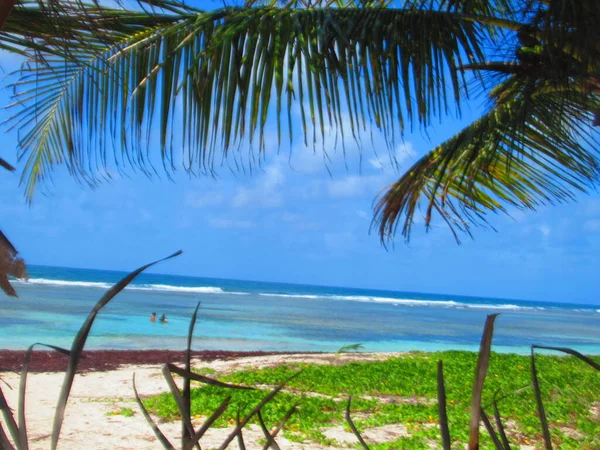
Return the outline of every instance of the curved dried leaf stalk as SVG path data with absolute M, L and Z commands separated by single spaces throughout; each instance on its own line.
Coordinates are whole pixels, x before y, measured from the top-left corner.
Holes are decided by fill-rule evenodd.
M 56 449 L 60 435 L 64 418 L 66 407 L 72 386 L 87 338 L 98 313 L 135 278 L 142 272 L 148 268 L 160 262 L 180 255 L 183 251 L 179 250 L 171 255 L 143 266 L 130 273 L 116 283 L 101 297 L 87 317 L 74 339 L 71 348 L 68 360 L 68 365 L 58 399 L 54 417 L 52 434 L 51 439 L 51 446 L 52 450 Z
M 262 416 L 262 414 L 260 410 L 257 412 L 257 416 L 259 424 L 264 435 L 267 440 L 267 445 L 266 443 L 264 447 L 269 448 L 269 447 L 273 450 L 281 450 L 279 446 L 273 438 L 271 442 L 269 442 L 271 439 L 271 434 L 266 425 Z
M 535 353 L 533 345 L 531 348 L 531 368 L 532 384 L 537 408 L 538 416 L 542 430 L 544 445 L 545 450 L 552 450 L 553 448 L 548 421 L 545 410 L 541 393 L 537 369 L 535 359 Z
M 269 402 L 279 393 L 280 390 L 292 380 L 300 375 L 303 371 L 301 370 L 285 380 L 271 391 L 268 395 L 263 398 L 259 404 L 244 417 L 241 421 L 239 420 L 235 428 L 222 443 L 219 448 L 219 450 L 225 450 L 234 439 L 239 436 L 241 431 L 252 418 Z
M 493 334 L 494 322 L 498 314 L 492 314 L 487 316 L 483 332 L 479 350 L 472 395 L 470 419 L 470 429 L 468 447 L 469 450 L 477 450 L 479 447 L 479 433 L 481 406 L 481 401 L 484 384 L 488 369 L 491 352 L 491 347 Z
M 451 440 L 450 436 L 447 412 L 446 393 L 443 371 L 443 361 L 439 360 L 437 364 L 437 386 L 438 410 L 439 424 L 443 450 L 451 450 Z
M 167 437 L 163 434 L 159 427 L 155 424 L 152 418 L 147 410 L 144 405 L 141 399 L 137 390 L 135 379 L 135 372 L 132 377 L 132 382 L 134 393 L 135 398 L 137 403 L 143 414 L 146 420 L 152 429 L 156 437 L 163 447 L 168 450 L 175 450 L 175 448 L 170 442 Z M 191 449 L 194 446 L 190 446 Z
M 182 416 L 182 447 L 185 447 L 186 443 L 194 436 L 194 430 L 190 420 L 191 410 L 191 382 L 189 377 L 185 377 L 183 383 L 181 412 Z M 191 371 L 191 355 L 193 334 L 199 308 L 202 302 L 198 302 L 190 321 L 187 338 L 187 341 L 185 357 L 185 372 L 189 374 Z M 196 446 L 200 450 L 200 445 Z
M 195 432 L 187 406 L 186 396 L 181 393 L 170 372 L 167 364 L 165 364 L 162 369 L 163 375 L 168 384 L 169 388 L 181 415 L 182 427 L 182 443 L 181 447 L 184 448 L 186 444 L 193 436 Z
M 18 417 L 19 441 L 18 450 L 28 450 L 28 438 L 26 420 L 25 402 L 27 383 L 27 378 L 29 370 L 29 364 L 32 356 L 33 348 L 38 345 L 47 347 L 56 351 L 66 356 L 70 356 L 70 351 L 66 349 L 52 345 L 40 343 L 35 343 L 28 347 L 23 360 L 20 378 L 18 401 Z
M 594 369 L 600 372 L 600 365 L 592 359 L 576 351 L 569 348 L 548 346 L 532 345 L 531 348 L 531 367 L 532 385 L 536 402 L 537 410 L 544 441 L 544 448 L 547 450 L 552 450 L 553 447 L 551 437 L 548 420 L 545 410 L 543 401 L 535 358 L 535 349 L 543 349 L 562 352 L 573 356 L 579 359 Z
M 225 399 L 217 409 L 205 422 L 195 433 L 191 440 L 189 440 L 183 448 L 183 450 L 190 450 L 196 445 L 197 445 L 199 440 L 204 434 L 221 415 L 225 412 L 229 405 L 231 401 L 231 395 Z
M 495 399 L 493 403 L 495 421 L 501 440 L 505 450 L 511 450 L 511 447 L 507 437 L 500 413 L 498 407 L 497 402 Z
M 486 429 L 493 443 L 497 450 L 506 450 L 503 443 L 498 436 L 498 435 L 494 429 L 492 424 L 486 414 L 483 408 L 480 408 L 480 415 Z
M 0 389 L 0 411 L 4 419 L 4 422 L 8 429 L 11 435 L 14 442 L 17 443 L 19 442 L 19 429 L 17 423 L 14 418 L 12 411 L 8 404 L 1 388 Z M 0 439 L 9 442 L 8 437 L 4 438 L 5 434 L 3 430 L 1 430 L 0 435 Z M 11 444 L 6 448 L 13 448 Z
M 369 447 L 360 433 L 356 427 L 351 417 L 350 412 L 351 408 L 352 396 L 348 396 L 348 401 L 346 407 L 345 415 L 345 419 L 349 426 L 352 431 L 358 440 L 359 443 L 364 450 L 369 450 Z
M 298 408 L 298 403 L 295 403 L 287 412 L 275 428 L 272 433 L 267 433 L 267 440 L 263 446 L 262 450 L 269 450 L 267 449 L 277 450 L 280 448 L 276 442 L 275 439 L 278 434 Z M 259 412 L 259 418 L 260 416 L 260 410 Z

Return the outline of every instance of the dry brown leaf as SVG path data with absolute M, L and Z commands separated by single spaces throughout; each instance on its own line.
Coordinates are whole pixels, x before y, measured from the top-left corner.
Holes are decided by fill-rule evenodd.
M 12 276 L 16 278 L 28 279 L 25 263 L 23 259 L 17 256 L 18 252 L 12 244 L 0 230 L 0 287 L 7 295 L 16 297 L 18 296 L 14 288 L 10 283 L 8 276 Z

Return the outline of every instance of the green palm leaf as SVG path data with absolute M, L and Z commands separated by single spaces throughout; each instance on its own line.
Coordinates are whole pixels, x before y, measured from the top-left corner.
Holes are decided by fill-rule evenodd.
M 181 3 L 168 0 L 138 0 L 140 6 L 151 5 L 153 10 L 132 11 L 102 7 L 96 2 L 87 3 L 76 0 L 45 1 L 41 0 L 17 0 L 4 25 L 0 30 L 0 49 L 27 56 L 33 53 L 39 58 L 49 53 L 70 60 L 70 51 L 75 47 L 90 51 L 94 49 L 102 50 L 105 44 L 118 42 L 125 35 L 137 32 L 145 28 L 163 23 L 173 23 L 175 16 L 195 10 Z M 168 10 L 170 14 L 160 13 Z
M 20 158 L 27 158 L 23 179 L 30 199 L 38 181 L 48 178 L 54 165 L 65 163 L 73 175 L 90 184 L 113 162 L 119 168 L 130 166 L 150 174 L 157 157 L 148 153 L 149 142 L 159 136 L 160 157 L 168 171 L 181 162 L 188 172 L 209 172 L 222 160 L 218 150 L 227 156 L 243 138 L 257 144 L 259 154 L 265 149 L 265 128 L 275 100 L 277 121 L 282 122 L 282 111 L 295 103 L 301 110 L 305 135 L 314 130 L 313 142 L 323 142 L 325 128 L 332 126 L 341 137 L 349 126 L 354 135 L 371 120 L 391 141 L 405 120 L 427 126 L 433 117 L 444 114 L 449 102 L 459 105 L 464 84 L 461 65 L 483 60 L 480 43 L 486 36 L 485 26 L 447 11 L 398 10 L 381 8 L 291 9 L 266 7 L 224 9 L 210 12 L 181 14 L 170 23 L 145 28 L 134 34 L 112 33 L 113 44 L 98 39 L 90 52 L 84 46 L 71 51 L 72 60 L 47 56 L 44 63 L 24 70 L 14 105 L 20 108 L 9 122 L 21 130 Z M 343 118 L 349 112 L 349 125 Z M 176 156 L 173 148 L 183 149 Z M 287 124 L 293 121 L 286 112 Z M 440 83 L 439 72 L 445 76 Z
M 522 94 L 497 105 L 481 118 L 426 155 L 384 193 L 377 204 L 374 223 L 383 241 L 392 236 L 400 224 L 403 236 L 408 240 L 417 213 L 422 204 L 425 224 L 429 227 L 433 212 L 438 213 L 450 227 L 458 240 L 457 230 L 470 233 L 471 225 L 488 225 L 486 213 L 509 211 L 510 207 L 532 209 L 542 205 L 573 200 L 573 192 L 586 191 L 596 185 L 600 176 L 600 154 L 598 146 L 598 132 L 590 127 L 592 112 L 598 110 L 600 103 L 598 97 L 575 92 L 558 91 L 547 89 L 534 89 L 534 95 Z
M 360 144 L 360 133 L 372 125 L 382 131 L 389 145 L 408 126 L 428 127 L 434 117 L 443 117 L 454 103 L 458 109 L 469 92 L 490 92 L 489 112 L 419 161 L 380 198 L 374 223 L 384 240 L 392 236 L 400 222 L 408 240 L 416 211 L 422 203 L 427 226 L 436 211 L 457 233 L 488 222 L 487 213 L 569 200 L 576 191 L 586 191 L 598 181 L 597 135 L 590 123 L 600 123 L 600 26 L 600 11 L 595 0 L 572 2 L 565 0 L 407 0 L 396 10 L 383 1 L 325 0 L 316 6 L 304 0 L 248 2 L 245 7 L 203 12 L 190 9 L 170 0 L 147 0 L 148 5 L 158 5 L 165 13 L 107 10 L 96 5 L 63 2 L 51 21 L 32 20 L 48 12 L 36 9 L 37 0 L 21 0 L 0 35 L 0 47 L 32 54 L 34 63 L 24 68 L 13 106 L 19 109 L 8 122 L 20 132 L 20 158 L 27 159 L 22 177 L 30 200 L 39 181 L 47 179 L 58 164 L 66 164 L 72 175 L 92 185 L 112 170 L 136 169 L 150 176 L 159 160 L 167 174 L 181 166 L 190 174 L 212 173 L 218 165 L 232 160 L 236 166 L 252 163 L 265 152 L 268 120 L 275 120 L 279 145 L 286 134 L 291 144 L 296 129 L 301 130 L 306 144 L 324 145 L 326 130 L 333 130 L 339 143 L 350 135 Z M 239 150 L 244 139 L 254 153 L 243 156 Z M 291 112 L 293 105 L 300 110 L 298 124 Z

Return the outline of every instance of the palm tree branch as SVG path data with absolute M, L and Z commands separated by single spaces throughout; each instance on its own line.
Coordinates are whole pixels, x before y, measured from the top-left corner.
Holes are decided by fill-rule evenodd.
M 258 152 L 264 152 L 266 122 L 271 113 L 271 99 L 275 99 L 277 122 L 281 122 L 281 101 L 294 102 L 300 107 L 305 137 L 309 131 L 306 123 L 312 124 L 314 144 L 325 141 L 325 126 L 334 126 L 338 135 L 343 133 L 348 113 L 354 137 L 357 129 L 371 121 L 391 140 L 405 119 L 427 126 L 433 117 L 442 114 L 448 98 L 459 103 L 465 88 L 461 65 L 484 60 L 480 43 L 486 34 L 485 29 L 453 12 L 401 10 L 376 8 L 365 10 L 357 8 L 325 9 L 227 8 L 221 10 L 165 17 L 165 23 L 151 28 L 131 26 L 139 32 L 132 35 L 114 31 L 114 44 L 97 38 L 96 43 L 104 49 L 86 53 L 84 47 L 72 51 L 73 62 L 48 58 L 45 64 L 24 69 L 23 77 L 40 80 L 36 86 L 42 94 L 37 97 L 18 97 L 16 103 L 22 109 L 10 120 L 21 128 L 21 157 L 29 157 L 23 176 L 30 199 L 37 182 L 47 176 L 52 167 L 65 160 L 71 172 L 87 182 L 94 182 L 94 171 L 106 168 L 110 142 L 119 169 L 126 163 L 149 174 L 154 170 L 148 148 L 156 128 L 161 159 L 174 165 L 173 145 L 182 147 L 181 160 L 187 171 L 212 172 L 219 147 L 226 158 L 233 144 L 247 137 L 251 145 L 258 138 Z M 448 77 L 448 83 L 433 76 L 434 70 Z
M 540 89 L 530 97 L 522 95 L 497 105 L 482 117 L 422 158 L 380 196 L 373 225 L 384 242 L 393 236 L 398 226 L 402 226 L 402 233 L 407 241 L 421 204 L 425 205 L 425 223 L 429 227 L 434 211 L 454 230 L 470 233 L 471 225 L 488 225 L 487 214 L 491 212 L 508 212 L 511 207 L 533 209 L 541 205 L 572 200 L 574 192 L 585 191 L 596 185 L 600 178 L 600 162 L 598 148 L 598 133 L 590 127 L 592 114 L 600 105 L 599 97 L 584 95 L 576 91 L 569 93 Z

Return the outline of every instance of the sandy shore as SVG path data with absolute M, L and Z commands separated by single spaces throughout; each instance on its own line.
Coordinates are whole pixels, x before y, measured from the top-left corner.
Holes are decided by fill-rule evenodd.
M 133 396 L 132 377 L 135 371 L 136 385 L 141 396 L 154 395 L 169 390 L 161 373 L 163 361 L 177 362 L 182 360 L 183 352 L 93 352 L 87 352 L 82 364 L 82 372 L 76 376 L 69 402 L 59 444 L 59 449 L 96 449 L 100 450 L 153 449 L 161 447 L 139 410 Z M 48 449 L 55 405 L 63 378 L 65 357 L 52 352 L 37 352 L 33 359 L 32 367 L 36 372 L 29 375 L 26 403 L 27 423 L 31 449 Z M 384 359 L 394 355 L 381 353 L 371 354 L 256 354 L 225 352 L 199 352 L 194 355 L 193 367 L 208 367 L 220 373 L 226 373 L 247 368 L 272 366 L 287 362 L 311 362 L 325 364 L 341 364 L 359 359 L 363 361 Z M 19 374 L 14 371 L 20 367 L 22 352 L 5 352 L 0 352 L 0 378 L 4 381 L 2 388 L 10 406 L 16 409 Z M 281 436 L 276 440 L 282 449 L 297 450 L 346 448 L 357 439 L 338 426 L 326 430 L 326 435 L 339 441 L 339 446 L 326 447 L 311 443 L 298 444 L 290 442 Z M 400 424 L 369 430 L 364 434 L 373 442 L 381 442 L 395 439 L 406 434 L 406 428 Z M 231 429 L 212 429 L 201 439 L 202 449 L 217 448 L 229 433 Z M 250 425 L 244 432 L 247 449 L 262 448 L 264 436 L 258 426 Z M 180 422 L 162 422 L 159 427 L 177 448 L 179 448 Z M 135 413 L 131 418 L 113 414 L 125 407 L 133 409 Z M 130 364 L 152 354 L 157 363 L 151 364 Z M 196 429 L 203 423 L 203 418 L 194 418 Z M 238 448 L 235 442 L 228 448 Z
M 62 450 L 99 450 L 152 449 L 162 448 L 138 408 L 133 395 L 132 377 L 135 372 L 138 393 L 143 397 L 169 391 L 161 371 L 164 361 L 177 362 L 183 361 L 183 352 L 88 351 L 73 386 L 58 447 Z M 50 436 L 55 406 L 63 379 L 62 371 L 66 365 L 65 357 L 52 352 L 37 352 L 32 367 L 36 371 L 28 376 L 26 404 L 27 427 L 32 450 L 50 448 Z M 353 361 L 376 361 L 399 355 L 397 353 L 299 354 L 282 354 L 223 352 L 195 352 L 192 366 L 212 369 L 221 375 L 244 369 L 274 366 L 284 363 L 302 362 L 321 364 L 344 364 Z M 327 437 L 335 440 L 336 445 L 324 446 L 314 442 L 296 443 L 278 435 L 277 442 L 282 450 L 315 450 L 355 448 L 356 438 L 339 424 L 322 430 Z M 14 371 L 19 368 L 23 353 L 0 351 L 0 376 L 3 391 L 11 408 L 16 409 L 19 374 Z M 363 436 L 368 443 L 383 443 L 410 435 L 403 423 L 365 429 Z M 216 449 L 232 429 L 211 428 L 200 441 L 203 449 Z M 261 449 L 264 444 L 264 435 L 258 426 L 250 425 L 243 430 L 247 449 Z M 162 431 L 176 448 L 180 448 L 181 422 L 166 422 L 155 418 Z M 116 413 L 123 408 L 131 408 L 135 413 L 130 418 Z M 193 424 L 197 430 L 204 422 L 203 417 L 193 417 Z M 439 448 L 439 443 L 431 441 L 430 448 Z M 238 449 L 236 440 L 227 448 Z M 6 426 L 0 417 L 0 422 L 6 431 Z M 138 361 L 147 361 L 140 365 Z

